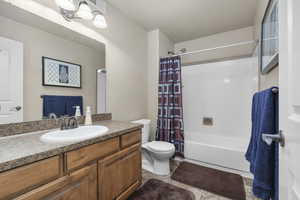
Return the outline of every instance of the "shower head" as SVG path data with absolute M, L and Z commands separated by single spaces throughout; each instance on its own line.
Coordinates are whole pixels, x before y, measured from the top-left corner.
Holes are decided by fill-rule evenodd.
M 168 51 L 168 55 L 174 55 L 176 54 L 172 51 Z
M 106 69 L 100 69 L 99 68 L 98 73 L 102 73 L 106 74 L 107 73 Z
M 187 51 L 187 49 L 185 48 L 183 48 L 179 50 L 181 53 L 186 53 Z

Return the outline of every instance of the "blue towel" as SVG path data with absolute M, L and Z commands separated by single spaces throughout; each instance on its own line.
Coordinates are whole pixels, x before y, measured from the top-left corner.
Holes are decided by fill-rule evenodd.
M 66 116 L 66 115 L 70 116 L 74 116 L 75 114 L 76 108 L 73 106 L 80 106 L 81 110 L 81 113 L 83 113 L 83 97 L 81 96 L 60 96 L 48 95 L 44 95 L 43 98 L 43 117 L 49 117 L 49 114 L 54 113 L 57 117 Z
M 80 106 L 81 112 L 82 115 L 83 113 L 83 97 L 81 96 L 67 96 L 69 97 L 65 97 L 67 98 L 66 111 L 66 115 L 70 116 L 74 116 L 76 111 L 75 105 L 76 106 Z
M 253 98 L 252 109 L 252 132 L 250 141 L 246 155 L 246 159 L 250 162 L 250 172 L 254 174 L 253 188 L 253 192 L 255 196 L 264 200 L 271 200 L 269 199 L 278 200 L 279 198 L 278 194 L 279 190 L 279 176 L 278 157 L 279 149 L 278 144 L 273 142 L 271 146 L 268 146 L 262 139 L 262 133 L 271 134 L 277 134 L 279 130 L 278 129 L 278 94 L 271 92 L 274 87 L 263 91 L 256 93 Z
M 56 96 L 44 95 L 43 98 L 43 117 L 49 117 L 49 114 L 53 113 L 58 117 L 60 117 L 66 114 L 66 104 L 67 100 L 65 96 Z

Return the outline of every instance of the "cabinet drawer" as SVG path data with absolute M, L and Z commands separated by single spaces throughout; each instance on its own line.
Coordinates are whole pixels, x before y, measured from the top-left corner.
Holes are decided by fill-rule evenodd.
M 76 168 L 85 164 L 91 161 L 96 160 L 103 157 L 118 151 L 119 149 L 119 138 L 114 138 L 109 140 L 92 145 L 76 150 L 67 153 L 67 169 L 70 170 Z
M 60 175 L 60 160 L 59 156 L 57 156 L 52 158 L 41 161 L 25 166 L 14 169 L 0 174 L 0 199 L 7 199 L 13 195 L 22 193 L 27 190 L 32 189 L 42 184 L 44 184 L 59 177 Z
M 136 143 L 140 142 L 141 140 L 141 131 L 139 130 L 132 132 L 121 136 L 121 148 L 125 148 Z
M 42 186 L 23 195 L 15 199 L 16 200 L 57 200 L 73 200 L 77 199 L 84 200 L 97 200 L 97 166 L 96 164 L 89 166 L 74 172 L 67 176 L 61 178 Z

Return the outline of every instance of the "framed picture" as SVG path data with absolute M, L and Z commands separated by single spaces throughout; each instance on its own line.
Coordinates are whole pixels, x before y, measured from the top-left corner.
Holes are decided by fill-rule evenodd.
M 260 57 L 259 55 L 261 70 L 262 74 L 265 74 L 269 72 L 275 67 L 278 65 L 279 61 L 279 18 L 278 20 L 279 15 L 278 4 L 279 4 L 278 0 L 270 0 L 267 7 L 263 20 L 261 29 L 260 48 Z
M 43 81 L 43 85 L 46 86 L 69 87 L 72 88 L 81 88 L 81 65 L 76 64 L 59 60 L 54 59 L 46 57 L 42 57 L 42 65 Z

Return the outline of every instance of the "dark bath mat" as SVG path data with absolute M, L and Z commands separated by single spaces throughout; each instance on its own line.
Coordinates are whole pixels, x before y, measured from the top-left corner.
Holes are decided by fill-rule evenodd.
M 189 163 L 185 162 L 182 162 L 172 175 L 172 179 L 185 184 L 205 190 L 212 193 L 236 200 L 246 200 L 245 194 L 245 190 L 244 186 L 243 179 L 240 175 L 235 174 L 221 171 Z
M 130 200 L 194 200 L 195 198 L 194 194 L 191 192 L 186 190 L 169 184 L 159 180 L 155 179 L 150 179 L 138 190 L 132 195 L 127 199 Z

